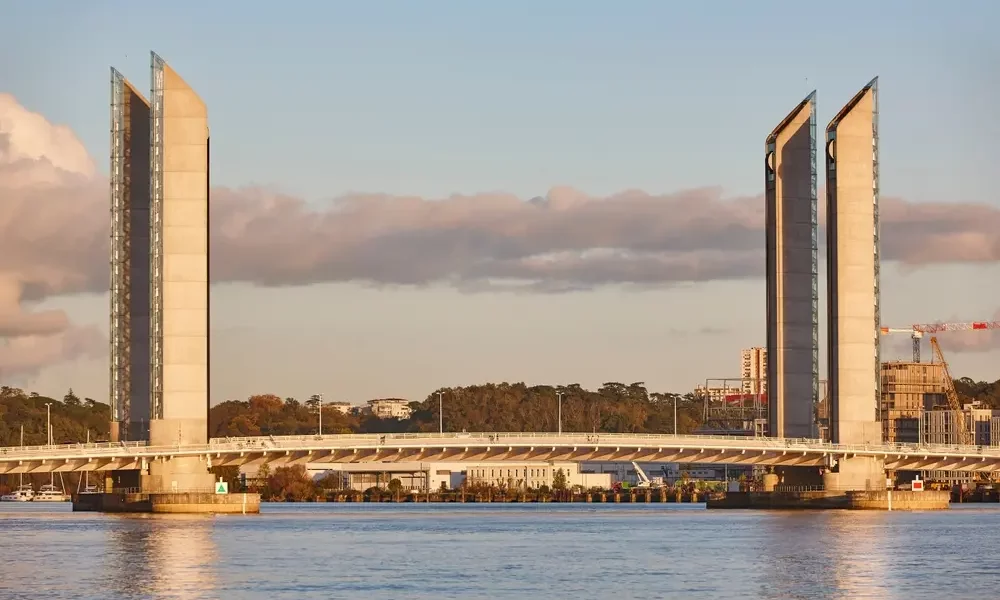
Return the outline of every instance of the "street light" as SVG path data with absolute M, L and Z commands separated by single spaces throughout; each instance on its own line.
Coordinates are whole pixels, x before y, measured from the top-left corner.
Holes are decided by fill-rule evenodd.
M 442 435 L 443 433 L 443 395 L 441 391 L 438 392 L 439 404 L 439 431 Z
M 47 445 L 52 446 L 51 416 L 51 402 L 45 403 L 47 410 Z
M 562 431 L 561 420 L 561 407 L 562 397 L 565 392 L 559 391 L 556 392 L 558 403 L 558 432 L 561 436 Z
M 673 395 L 673 425 L 674 432 L 673 432 L 676 437 L 677 433 L 677 395 Z
M 322 429 L 322 420 L 323 398 L 322 392 L 319 396 L 319 407 L 318 405 L 319 413 L 319 425 L 318 423 L 319 431 L 319 436 L 323 436 Z

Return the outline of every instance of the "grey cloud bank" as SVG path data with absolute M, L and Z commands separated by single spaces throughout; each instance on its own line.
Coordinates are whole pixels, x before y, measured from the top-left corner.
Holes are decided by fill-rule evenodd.
M 592 197 L 569 187 L 556 187 L 544 196 L 527 200 L 504 194 L 457 195 L 440 199 L 356 193 L 319 204 L 265 190 L 214 188 L 211 200 L 212 275 L 215 281 L 239 281 L 268 286 L 290 286 L 324 282 L 354 282 L 371 285 L 449 285 L 464 291 L 568 292 L 608 285 L 665 286 L 673 283 L 762 277 L 764 264 L 763 197 L 726 198 L 719 188 L 707 188 L 660 195 L 631 190 L 608 197 Z M 29 372 L 61 360 L 107 352 L 105 343 L 95 330 L 73 326 L 61 311 L 30 312 L 29 302 L 49 297 L 108 289 L 109 204 L 106 178 L 96 175 L 93 162 L 72 132 L 22 108 L 12 96 L 0 94 L 0 339 L 0 372 Z M 1000 207 L 957 203 L 912 203 L 896 198 L 884 198 L 881 205 L 883 258 L 913 267 L 943 263 L 990 263 L 1000 261 Z M 966 342 L 968 351 L 1000 346 L 994 336 L 979 336 L 981 340 Z

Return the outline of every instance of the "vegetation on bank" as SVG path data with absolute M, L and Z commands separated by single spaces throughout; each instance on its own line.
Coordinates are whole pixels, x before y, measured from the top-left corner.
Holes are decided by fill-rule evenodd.
M 642 382 L 627 384 L 610 382 L 593 391 L 576 384 L 561 386 L 529 386 L 523 383 L 487 384 L 436 390 L 421 401 L 411 402 L 412 414 L 407 420 L 380 419 L 371 415 L 344 414 L 330 405 L 323 408 L 323 433 L 381 433 L 438 431 L 440 391 L 445 431 L 554 431 L 558 429 L 558 392 L 562 392 L 562 430 L 607 433 L 669 433 L 674 431 L 674 402 L 677 408 L 677 432 L 690 433 L 702 423 L 702 403 L 691 394 L 649 392 Z M 19 446 L 22 424 L 26 446 L 46 444 L 46 403 L 50 403 L 53 443 L 75 443 L 108 439 L 110 410 L 108 405 L 90 398 L 80 398 L 70 389 L 60 400 L 6 386 L 0 389 L 0 446 Z M 213 406 L 209 412 L 210 433 L 214 437 L 268 435 L 301 435 L 317 433 L 319 420 L 317 395 L 304 401 L 262 393 L 243 401 L 229 400 Z M 956 388 L 963 401 L 980 401 L 990 407 L 1000 409 L 1000 379 L 991 383 L 962 378 L 955 381 Z

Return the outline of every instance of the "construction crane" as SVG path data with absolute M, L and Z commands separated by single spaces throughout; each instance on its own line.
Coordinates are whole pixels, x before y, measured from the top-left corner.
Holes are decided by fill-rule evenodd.
M 933 334 L 943 332 L 981 330 L 995 330 L 1000 329 L 1000 321 L 978 321 L 973 322 L 934 323 L 928 324 L 916 324 L 908 328 L 897 328 L 881 327 L 880 331 L 882 335 L 894 333 L 911 333 L 913 362 L 920 363 L 920 343 L 924 334 Z
M 957 443 L 963 445 L 973 445 L 975 441 L 970 434 L 962 409 L 959 397 L 949 370 L 948 365 L 944 357 L 936 337 L 932 336 L 930 342 L 933 353 L 942 366 L 946 395 L 949 408 L 953 413 L 953 418 L 955 421 L 955 428 L 957 432 Z
M 885 335 L 893 333 L 907 333 L 911 334 L 912 340 L 912 348 L 913 362 L 918 363 L 920 362 L 920 345 L 923 334 L 923 332 L 913 327 L 907 329 L 905 328 L 897 328 L 881 327 L 880 331 L 882 335 Z

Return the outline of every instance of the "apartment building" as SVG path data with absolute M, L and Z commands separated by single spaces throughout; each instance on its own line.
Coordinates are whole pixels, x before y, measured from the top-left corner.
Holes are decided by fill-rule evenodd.
M 412 413 L 408 400 L 395 398 L 388 399 L 376 399 L 368 401 L 368 411 L 377 418 L 386 419 L 406 419 L 410 417 Z
M 767 349 L 763 347 L 744 348 L 741 352 L 741 365 L 742 391 L 745 394 L 767 394 Z

